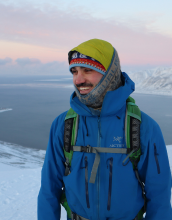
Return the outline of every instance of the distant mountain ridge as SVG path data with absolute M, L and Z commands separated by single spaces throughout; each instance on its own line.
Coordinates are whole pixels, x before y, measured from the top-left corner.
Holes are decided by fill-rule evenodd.
M 136 90 L 136 92 L 143 93 L 153 94 L 168 95 L 172 95 L 172 67 L 159 67 L 151 69 L 142 71 L 141 71 L 129 73 L 130 78 L 135 82 Z

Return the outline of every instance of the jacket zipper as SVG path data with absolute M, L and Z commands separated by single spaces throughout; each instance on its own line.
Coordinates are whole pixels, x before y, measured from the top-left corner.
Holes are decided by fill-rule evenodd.
M 88 185 L 88 166 L 87 155 L 85 158 L 85 186 L 86 198 L 87 208 L 90 208 L 89 198 Z
M 107 209 L 109 212 L 111 205 L 111 199 L 112 185 L 112 176 L 113 162 L 113 158 L 110 158 L 109 163 L 109 185 L 108 196 L 108 200 Z
M 98 219 L 97 217 L 98 220 L 100 219 L 99 215 L 100 211 L 100 203 L 99 205 L 100 198 L 100 194 L 99 196 L 100 192 L 100 166 L 99 164 L 97 175 L 97 189 L 98 193 L 97 202 L 97 215 Z M 100 127 L 100 116 L 98 116 L 98 143 L 97 144 L 99 148 L 100 146 L 100 140 L 101 136 Z
M 154 154 L 157 167 L 158 174 L 160 174 L 160 167 L 157 155 L 158 155 L 156 145 L 154 142 Z

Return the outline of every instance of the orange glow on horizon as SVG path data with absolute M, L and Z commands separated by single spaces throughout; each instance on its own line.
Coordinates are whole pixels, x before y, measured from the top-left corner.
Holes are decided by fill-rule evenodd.
M 42 63 L 46 63 L 54 61 L 64 62 L 68 62 L 68 50 L 64 45 L 64 49 L 62 44 L 59 49 L 59 47 L 55 48 L 33 45 L 34 44 L 29 44 L 19 43 L 7 41 L 1 41 L 0 39 L 0 59 L 4 59 L 7 57 L 9 57 L 13 59 L 13 61 L 19 58 L 26 58 L 24 57 L 39 59 Z M 122 44 L 123 43 L 118 43 L 116 48 L 118 52 L 120 60 L 121 65 L 137 65 L 135 66 L 148 64 L 155 65 L 172 65 L 171 54 L 171 50 L 168 50 L 165 54 L 166 56 L 163 55 L 165 51 L 162 52 L 161 47 L 160 49 L 156 48 L 153 50 L 148 50 L 142 47 L 139 51 L 137 47 L 136 48 L 132 48 L 130 44 L 126 44 L 125 48 Z M 161 53 L 157 53 L 160 52 L 157 50 L 161 50 Z

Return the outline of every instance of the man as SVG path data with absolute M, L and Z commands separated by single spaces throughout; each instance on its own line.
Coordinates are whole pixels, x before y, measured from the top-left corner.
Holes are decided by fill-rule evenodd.
M 118 55 L 116 51 L 111 44 L 105 41 L 97 39 L 92 39 L 81 44 L 73 49 L 69 53 L 69 68 L 73 76 L 73 82 L 75 87 L 75 91 L 71 96 L 70 103 L 71 107 L 79 116 L 78 128 L 74 130 L 77 135 L 75 146 L 84 146 L 80 152 L 78 151 L 79 147 L 75 147 L 70 167 L 64 155 L 64 148 L 65 117 L 69 113 L 65 112 L 56 118 L 51 127 L 50 136 L 45 159 L 42 171 L 41 189 L 38 197 L 38 220 L 60 220 L 60 202 L 62 194 L 62 188 L 64 188 L 68 204 L 72 212 L 72 218 L 80 220 L 86 219 L 95 220 L 103 220 L 107 219 L 112 220 L 126 220 L 141 219 L 138 214 L 145 204 L 146 210 L 146 215 L 145 220 L 168 220 L 172 219 L 172 211 L 170 202 L 171 194 L 171 174 L 165 144 L 159 127 L 157 123 L 143 112 L 141 112 L 141 122 L 139 131 L 140 144 L 142 153 L 139 158 L 139 161 L 135 170 L 129 155 L 118 153 L 125 151 L 128 146 L 125 139 L 126 101 L 129 96 L 134 90 L 134 84 L 126 73 L 121 73 Z M 65 175 L 65 168 L 69 168 L 67 174 Z M 100 147 L 105 151 L 99 153 Z M 85 151 L 85 149 L 95 149 L 90 151 Z M 126 156 L 129 159 L 127 164 Z M 146 197 L 146 206 L 144 199 Z

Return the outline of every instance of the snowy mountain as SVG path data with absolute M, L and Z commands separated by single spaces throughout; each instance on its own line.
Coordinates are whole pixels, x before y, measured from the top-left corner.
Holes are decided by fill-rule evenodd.
M 172 95 L 172 67 L 165 68 L 161 67 L 158 67 L 153 69 L 135 72 L 129 73 L 130 78 L 135 82 L 136 88 L 136 92 L 142 93 L 155 94 L 168 95 Z
M 25 148 L 21 146 L 16 145 L 3 142 L 0 142 L 0 204 L 0 220 L 37 220 L 37 198 L 39 191 L 41 183 L 41 168 L 44 160 L 45 152 L 44 150 L 40 150 Z M 167 146 L 168 155 L 170 163 L 171 171 L 172 169 L 172 145 Z M 61 220 L 66 220 L 66 212 L 62 207 L 61 216 Z M 172 198 L 171 201 L 172 204 Z

